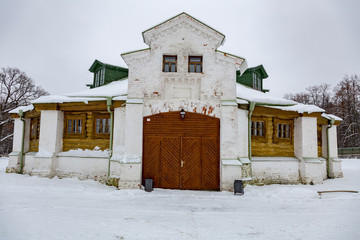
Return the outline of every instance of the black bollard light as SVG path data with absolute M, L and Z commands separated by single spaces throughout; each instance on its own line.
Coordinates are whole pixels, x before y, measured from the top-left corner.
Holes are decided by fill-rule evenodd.
M 243 181 L 241 180 L 235 180 L 234 183 L 234 194 L 235 196 L 238 192 L 241 196 L 242 195 L 244 194 Z
M 146 192 L 150 192 L 153 191 L 153 179 L 145 179 L 145 190 Z

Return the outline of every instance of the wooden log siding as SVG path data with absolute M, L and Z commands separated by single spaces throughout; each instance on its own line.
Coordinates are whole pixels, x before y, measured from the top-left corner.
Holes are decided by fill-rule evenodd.
M 36 118 L 31 118 L 30 129 L 30 134 L 29 151 L 32 152 L 38 152 L 39 147 L 39 143 L 40 125 L 40 117 L 34 117 Z M 37 129 L 32 129 L 35 128 Z
M 254 137 L 251 138 L 252 150 L 252 156 L 256 157 L 275 156 L 290 157 L 294 157 L 294 118 L 301 116 L 297 112 L 283 111 L 276 109 L 269 108 L 256 106 L 255 111 L 254 109 L 252 120 L 260 120 L 265 122 L 265 134 L 264 138 Z M 277 123 L 281 123 L 290 124 L 290 139 L 280 139 L 276 137 L 276 133 Z
M 318 151 L 318 157 L 322 157 L 322 125 L 319 125 L 318 123 L 317 128 L 317 135 Z
M 93 150 L 96 146 L 100 147 L 101 151 L 109 148 L 110 135 L 106 138 L 96 138 L 94 133 L 95 129 L 95 125 L 94 121 L 95 119 L 95 115 L 100 114 L 109 114 L 106 112 L 65 112 L 65 116 L 68 114 L 86 114 L 86 119 L 84 123 L 83 124 L 84 132 L 85 130 L 84 138 L 66 138 L 66 136 L 64 133 L 63 144 L 63 151 L 68 151 L 73 149 L 77 149 L 79 148 L 84 150 L 86 149 Z M 66 124 L 66 117 L 64 117 L 64 131 L 68 130 L 65 128 Z

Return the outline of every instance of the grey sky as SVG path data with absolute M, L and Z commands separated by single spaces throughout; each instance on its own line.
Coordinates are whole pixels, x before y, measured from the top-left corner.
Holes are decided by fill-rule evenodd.
M 249 67 L 263 64 L 269 76 L 265 81 L 265 88 L 271 89 L 271 94 L 282 97 L 285 93 L 305 91 L 305 87 L 326 82 L 334 86 L 347 74 L 360 74 L 360 1 L 354 0 L 308 0 L 226 1 L 193 1 L 182 0 L 162 1 L 120 1 L 110 0 L 102 1 L 78 0 L 59 1 L 51 0 L 36 1 L 24 0 L 0 0 L 0 67 L 17 67 L 35 80 L 36 84 L 40 85 L 52 94 L 60 94 L 85 89 L 85 84 L 92 82 L 92 75 L 88 70 L 95 59 L 115 65 L 126 66 L 119 54 L 147 47 L 142 39 L 141 32 L 184 11 L 226 35 L 225 44 L 218 49 L 247 58 Z

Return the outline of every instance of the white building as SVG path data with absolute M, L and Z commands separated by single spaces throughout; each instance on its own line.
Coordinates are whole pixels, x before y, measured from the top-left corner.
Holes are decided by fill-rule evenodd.
M 129 69 L 102 63 L 96 60 L 89 70 L 94 73 L 94 82 L 89 90 L 60 96 L 47 96 L 39 98 L 30 106 L 17 108 L 12 112 L 15 122 L 13 151 L 10 156 L 7 172 L 23 172 L 31 175 L 87 178 L 104 181 L 122 188 L 139 188 L 147 178 L 152 178 L 155 187 L 178 189 L 196 189 L 231 190 L 236 179 L 249 181 L 253 183 L 296 183 L 317 184 L 330 177 L 342 177 L 341 162 L 337 158 L 336 126 L 341 120 L 319 108 L 269 96 L 262 87 L 262 81 L 267 75 L 263 66 L 247 68 L 246 59 L 216 50 L 224 43 L 225 36 L 221 33 L 185 13 L 182 13 L 142 33 L 144 41 L 150 48 L 121 54 Z

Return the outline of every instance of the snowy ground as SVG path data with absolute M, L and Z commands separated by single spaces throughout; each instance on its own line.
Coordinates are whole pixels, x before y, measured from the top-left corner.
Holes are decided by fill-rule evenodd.
M 79 240 L 158 239 L 231 239 L 328 239 L 355 240 L 360 238 L 360 194 L 346 193 L 335 193 L 324 195 L 320 200 L 317 190 L 334 190 L 339 189 L 360 190 L 360 159 L 343 160 L 344 178 L 325 181 L 324 185 L 273 185 L 260 187 L 247 185 L 244 196 L 235 196 L 229 192 L 185 191 L 165 190 L 157 189 L 150 193 L 139 190 L 117 190 L 90 180 L 82 181 L 75 179 L 49 179 L 16 174 L 5 174 L 6 158 L 0 158 L 0 240 L 20 239 L 27 240 L 75 239 Z

